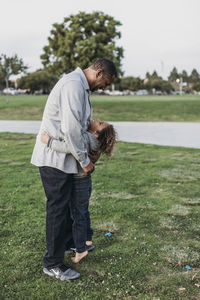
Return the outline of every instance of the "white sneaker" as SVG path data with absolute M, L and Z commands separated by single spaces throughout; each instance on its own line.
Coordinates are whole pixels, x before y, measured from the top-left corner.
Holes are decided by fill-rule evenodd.
M 56 278 L 61 280 L 62 281 L 66 281 L 68 282 L 79 279 L 81 274 L 72 269 L 68 267 L 63 264 L 64 265 L 62 265 L 58 267 L 47 268 L 43 268 L 43 272 L 48 275 L 52 277 L 56 277 Z

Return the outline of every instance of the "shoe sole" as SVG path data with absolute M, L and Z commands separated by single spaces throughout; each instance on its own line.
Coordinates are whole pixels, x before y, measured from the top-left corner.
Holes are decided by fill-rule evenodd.
M 76 248 L 72 248 L 67 250 L 63 253 L 66 254 L 71 254 L 76 253 Z M 88 248 L 86 248 L 86 251 L 91 252 L 95 250 L 95 245 L 94 247 L 88 246 Z
M 89 252 L 91 252 L 95 250 L 95 246 L 88 246 L 88 248 L 86 250 Z
M 63 253 L 66 254 L 70 254 L 74 253 L 74 251 L 69 249 L 70 250 L 67 250 Z
M 43 272 L 47 275 L 51 277 L 57 277 L 55 278 L 62 280 L 60 281 L 65 281 L 70 282 L 76 280 L 80 278 L 80 276 L 72 279 L 67 279 L 67 278 L 62 276 L 58 276 L 54 274 L 53 274 L 50 272 L 45 268 L 43 268 Z

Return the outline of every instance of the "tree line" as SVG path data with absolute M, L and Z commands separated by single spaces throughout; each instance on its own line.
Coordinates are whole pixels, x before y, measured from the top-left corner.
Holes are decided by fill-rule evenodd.
M 43 48 L 43 52 L 41 56 L 41 60 L 43 68 L 32 73 L 27 72 L 28 68 L 24 63 L 22 59 L 15 55 L 12 57 L 8 57 L 4 54 L 0 55 L 0 90 L 10 85 L 9 80 L 11 75 L 23 73 L 23 77 L 17 80 L 17 87 L 27 90 L 30 93 L 40 90 L 44 93 L 49 93 L 53 86 L 62 75 L 73 70 L 78 66 L 83 69 L 89 66 L 97 59 L 101 57 L 105 57 L 113 60 L 116 65 L 119 76 L 115 83 L 115 89 L 122 90 L 136 91 L 141 89 L 145 89 L 149 91 L 155 90 L 167 93 L 176 90 L 180 87 L 180 82 L 183 83 L 183 89 L 185 92 L 200 91 L 200 75 L 196 69 L 192 70 L 190 75 L 184 70 L 179 74 L 175 66 L 170 73 L 168 80 L 165 80 L 154 71 L 151 75 L 148 71 L 144 79 L 131 76 L 125 77 L 122 68 L 122 60 L 124 56 L 124 51 L 123 47 L 117 45 L 117 41 L 121 38 L 121 34 L 118 27 L 122 25 L 119 21 L 108 15 L 101 12 L 96 12 L 90 13 L 80 12 L 77 14 L 64 18 L 63 22 L 53 24 L 48 39 L 48 43 Z

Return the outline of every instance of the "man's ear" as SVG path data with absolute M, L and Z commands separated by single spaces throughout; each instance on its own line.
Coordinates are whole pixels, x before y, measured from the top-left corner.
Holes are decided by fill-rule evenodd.
M 102 69 L 98 69 L 96 73 L 96 78 L 102 78 L 103 76 L 103 70 Z

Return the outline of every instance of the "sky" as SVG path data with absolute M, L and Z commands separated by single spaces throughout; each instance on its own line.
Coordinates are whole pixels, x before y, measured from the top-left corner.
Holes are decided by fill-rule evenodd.
M 42 67 L 40 56 L 43 52 L 43 48 L 47 43 L 47 39 L 54 23 L 62 23 L 65 17 L 83 11 L 90 13 L 94 11 L 100 11 L 113 17 L 122 23 L 118 28 L 122 35 L 121 39 L 117 41 L 117 45 L 124 47 L 124 57 L 122 61 L 122 67 L 125 76 L 137 76 L 144 78 L 147 71 L 151 73 L 155 70 L 164 78 L 168 76 L 173 67 L 176 66 L 179 72 L 186 70 L 189 74 L 195 67 L 200 74 L 200 0 L 103 0 L 99 1 L 89 0 L 20 0 L 0 0 L 0 54 L 4 53 L 9 56 L 16 54 L 30 67 L 28 71 L 33 71 Z

